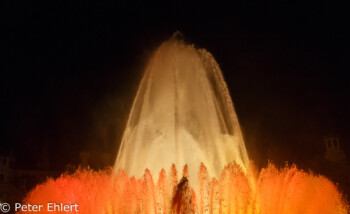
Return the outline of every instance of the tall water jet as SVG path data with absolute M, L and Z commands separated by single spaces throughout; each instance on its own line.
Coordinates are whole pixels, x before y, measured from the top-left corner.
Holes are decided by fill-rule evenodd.
M 211 54 L 203 49 L 196 49 L 193 45 L 189 45 L 174 36 L 174 37 L 160 45 L 151 58 L 146 69 L 131 110 L 114 167 L 116 171 L 122 169 L 130 176 L 141 177 L 147 168 L 157 175 L 163 169 L 168 169 L 173 163 L 179 168 L 188 165 L 188 178 L 191 185 L 197 187 L 197 175 L 201 162 L 206 166 L 210 177 L 218 177 L 227 164 L 234 162 L 241 166 L 243 171 L 247 170 L 249 160 L 245 147 L 240 127 L 228 89 L 219 66 Z

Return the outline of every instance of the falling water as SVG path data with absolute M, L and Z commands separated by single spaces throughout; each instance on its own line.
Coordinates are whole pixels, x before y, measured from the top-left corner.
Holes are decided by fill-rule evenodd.
M 115 170 L 123 169 L 129 176 L 141 177 L 145 169 L 149 169 L 157 175 L 162 169 L 167 169 L 172 163 L 179 167 L 188 166 L 188 178 L 191 185 L 197 187 L 197 173 L 202 162 L 207 167 L 209 177 L 219 177 L 222 170 L 229 163 L 234 162 L 239 164 L 245 172 L 249 162 L 238 120 L 225 82 L 220 69 L 212 55 L 204 49 L 197 49 L 192 45 L 188 45 L 175 37 L 163 43 L 155 52 L 149 62 L 132 107 L 115 164 Z

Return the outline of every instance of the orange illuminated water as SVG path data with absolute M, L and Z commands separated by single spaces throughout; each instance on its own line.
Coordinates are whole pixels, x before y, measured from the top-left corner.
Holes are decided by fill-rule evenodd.
M 157 49 L 147 67 L 132 108 L 113 170 L 99 172 L 81 170 L 72 175 L 63 175 L 55 180 L 50 180 L 36 187 L 25 199 L 25 203 L 44 205 L 40 213 L 53 213 L 46 209 L 46 204 L 52 202 L 79 205 L 79 213 L 85 214 L 154 213 L 188 213 L 281 214 L 318 214 L 347 213 L 348 207 L 336 185 L 323 176 L 315 175 L 298 170 L 295 166 L 278 169 L 271 164 L 259 172 L 250 164 L 237 116 L 227 87 L 219 67 L 212 55 L 207 50 L 198 50 L 192 45 L 188 45 L 176 38 L 172 38 Z M 181 173 L 176 170 L 184 167 Z
M 114 213 L 217 213 L 295 214 L 318 214 L 322 213 L 331 214 L 347 213 L 347 206 L 336 186 L 325 177 L 311 174 L 298 170 L 295 166 L 278 169 L 273 165 L 252 174 L 256 183 L 256 191 L 252 190 L 250 183 L 245 174 L 238 165 L 230 164 L 225 167 L 219 178 L 210 178 L 204 165 L 201 166 L 197 177 L 200 191 L 196 194 L 188 181 L 183 175 L 187 175 L 186 167 L 182 172 L 178 172 L 174 165 L 169 171 L 162 170 L 157 181 L 153 180 L 151 173 L 148 169 L 140 179 L 130 178 L 122 170 L 116 174 L 111 171 L 96 172 L 85 170 L 78 171 L 72 175 L 63 175 L 55 180 L 50 180 L 43 184 L 37 186 L 27 197 L 24 202 L 34 204 L 45 204 L 52 202 L 71 204 L 78 204 L 79 213 L 85 214 Z M 49 213 L 44 205 L 41 213 Z M 54 212 L 58 214 L 67 212 Z

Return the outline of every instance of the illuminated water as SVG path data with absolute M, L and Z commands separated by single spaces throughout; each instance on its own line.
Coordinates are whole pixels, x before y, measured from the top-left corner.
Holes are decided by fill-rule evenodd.
M 231 164 L 225 167 L 220 177 L 214 179 L 208 178 L 208 172 L 203 165 L 199 170 L 199 193 L 197 194 L 191 189 L 189 184 L 184 178 L 180 183 L 180 179 L 187 172 L 177 172 L 174 166 L 167 173 L 164 169 L 160 174 L 158 181 L 154 181 L 149 169 L 140 179 L 130 178 L 125 172 L 119 171 L 116 175 L 112 170 L 103 172 L 79 171 L 72 175 L 62 175 L 58 180 L 50 180 L 43 184 L 38 186 L 27 196 L 26 203 L 37 204 L 45 204 L 52 202 L 74 204 L 79 204 L 79 212 L 71 213 L 94 214 L 147 213 L 151 214 L 158 213 L 207 213 L 278 214 L 345 214 L 348 207 L 334 184 L 325 177 L 309 174 L 292 167 L 279 170 L 272 165 L 253 175 L 256 182 L 256 194 L 252 189 L 246 175 L 238 165 Z M 50 214 L 44 205 L 42 213 Z
M 160 46 L 149 62 L 132 108 L 114 169 L 107 171 L 97 172 L 86 170 L 79 170 L 71 175 L 63 175 L 55 180 L 49 180 L 38 186 L 27 195 L 24 203 L 39 204 L 45 205 L 49 202 L 72 204 L 79 203 L 79 212 L 70 212 L 83 214 L 158 213 L 192 213 L 289 214 L 345 214 L 349 208 L 337 186 L 325 177 L 301 171 L 294 166 L 278 169 L 272 164 L 258 172 L 249 162 L 236 114 L 231 99 L 219 68 L 211 54 L 204 50 L 199 50 L 174 38 Z M 49 213 L 44 206 L 40 213 Z M 180 173 L 177 169 L 183 169 Z
M 225 82 L 219 67 L 211 54 L 203 49 L 197 49 L 192 45 L 188 45 L 175 38 L 163 43 L 155 52 L 149 62 L 132 107 L 119 151 L 114 170 L 123 169 L 130 176 L 141 177 L 146 168 L 157 174 L 163 169 L 167 169 L 173 163 L 178 167 L 188 166 L 188 178 L 192 186 L 197 186 L 197 174 L 201 162 L 206 165 L 209 176 L 219 177 L 225 165 L 234 162 L 239 164 L 245 172 L 249 162 L 238 120 Z

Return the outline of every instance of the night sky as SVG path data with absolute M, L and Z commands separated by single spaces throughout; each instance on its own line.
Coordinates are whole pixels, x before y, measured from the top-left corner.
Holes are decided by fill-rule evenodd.
M 1 153 L 13 152 L 17 162 L 28 168 L 44 151 L 49 154 L 52 168 L 61 168 L 68 162 L 77 163 L 80 151 L 110 152 L 115 157 L 131 105 L 148 59 L 154 49 L 178 30 L 182 32 L 184 40 L 212 53 L 221 67 L 230 90 L 242 127 L 249 156 L 260 166 L 266 165 L 268 158 L 277 163 L 292 162 L 302 165 L 324 152 L 323 136 L 339 135 L 344 153 L 350 158 L 350 78 L 349 5 L 334 1 L 312 3 L 308 1 L 288 3 L 272 2 L 263 4 L 250 1 L 228 5 L 179 2 L 163 4 L 152 3 L 128 4 L 115 1 L 90 3 L 86 1 L 68 3 L 48 1 L 6 1 L 2 1 L 1 14 L 1 76 L 0 80 L 1 112 L 1 129 L 0 133 Z

